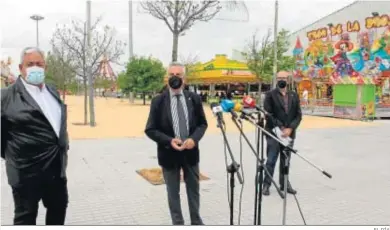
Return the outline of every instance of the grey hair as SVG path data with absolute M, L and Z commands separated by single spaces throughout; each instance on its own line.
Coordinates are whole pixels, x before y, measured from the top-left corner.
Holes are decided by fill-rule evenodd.
M 182 68 L 183 69 L 184 77 L 186 74 L 186 69 L 185 65 L 179 62 L 173 62 L 171 63 L 170 63 L 168 68 L 176 66 L 177 68 L 177 66 Z
M 42 57 L 44 59 L 45 59 L 45 55 L 43 51 L 40 48 L 36 47 L 27 47 L 23 49 L 21 53 L 20 60 L 20 64 L 23 64 L 23 61 L 26 54 L 29 54 L 35 52 L 39 53 Z

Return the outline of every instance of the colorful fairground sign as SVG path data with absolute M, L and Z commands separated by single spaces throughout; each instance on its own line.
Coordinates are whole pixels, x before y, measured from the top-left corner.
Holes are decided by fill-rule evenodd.
M 365 19 L 365 31 L 361 31 L 362 26 L 358 21 L 346 22 L 344 27 L 340 24 L 326 28 L 322 28 L 307 32 L 307 39 L 310 41 L 308 47 L 302 47 L 301 42 L 298 36 L 293 53 L 295 60 L 295 67 L 294 76 L 299 79 L 303 78 L 310 79 L 328 79 L 329 84 L 381 84 L 384 77 L 388 77 L 390 72 L 390 19 L 388 15 L 383 15 L 376 18 L 369 17 Z M 376 28 L 385 27 L 384 33 L 377 34 Z

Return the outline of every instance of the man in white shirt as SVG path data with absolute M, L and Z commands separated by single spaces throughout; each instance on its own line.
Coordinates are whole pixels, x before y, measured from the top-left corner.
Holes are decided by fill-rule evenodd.
M 308 93 L 307 89 L 305 89 L 302 94 L 303 102 L 303 103 L 306 107 L 308 104 Z
M 38 212 L 39 203 L 41 199 L 46 209 L 46 225 L 63 225 L 65 220 L 68 198 L 67 181 L 66 177 L 67 153 L 69 146 L 66 121 L 66 107 L 61 100 L 57 90 L 44 84 L 46 64 L 43 52 L 37 48 L 29 47 L 23 50 L 19 67 L 21 75 L 14 84 L 7 88 L 2 90 L 1 99 L 1 157 L 5 159 L 8 182 L 11 186 L 14 202 L 14 225 L 35 225 Z

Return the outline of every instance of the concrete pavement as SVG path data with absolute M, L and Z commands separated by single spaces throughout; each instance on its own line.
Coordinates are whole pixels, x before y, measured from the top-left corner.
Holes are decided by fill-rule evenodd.
M 307 129 L 299 132 L 296 147 L 301 154 L 333 175 L 333 179 L 329 179 L 295 155 L 292 160 L 291 183 L 298 191 L 298 198 L 308 225 L 390 225 L 390 151 L 389 147 L 390 133 L 390 122 L 381 121 L 380 126 L 351 128 L 317 129 Z M 72 141 L 69 156 L 68 176 L 70 200 L 66 224 L 71 225 L 171 225 L 164 185 L 154 187 L 135 173 L 137 169 L 157 166 L 155 144 L 146 138 L 85 140 Z M 222 136 L 213 134 L 205 137 L 201 143 L 201 171 L 212 179 L 201 183 L 201 213 L 207 225 L 229 225 L 229 212 Z M 241 225 L 253 225 L 254 180 L 255 168 L 255 159 L 245 143 L 243 153 L 243 165 L 245 180 L 242 203 Z M 282 224 L 282 200 L 278 197 L 274 188 L 271 188 L 271 196 L 263 198 L 263 224 L 278 225 Z M 12 225 L 13 211 L 13 202 L 10 188 L 6 181 L 4 162 L 1 163 L 1 225 Z M 287 222 L 290 226 L 303 224 L 293 197 L 291 194 L 288 198 L 287 213 Z M 239 134 L 228 134 L 237 162 L 239 159 Z M 189 215 L 184 184 L 182 184 L 182 205 L 186 223 L 189 224 Z M 236 179 L 235 219 L 238 219 L 239 195 L 241 187 Z M 45 209 L 41 205 L 37 224 L 44 224 Z M 249 133 L 250 140 L 254 140 L 254 134 Z M 251 124 L 245 124 L 246 128 Z

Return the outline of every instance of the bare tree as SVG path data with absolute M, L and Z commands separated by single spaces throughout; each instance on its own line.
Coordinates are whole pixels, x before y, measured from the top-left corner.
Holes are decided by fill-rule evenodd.
M 172 61 L 177 61 L 178 57 L 178 50 L 179 36 L 184 36 L 186 31 L 190 29 L 195 23 L 201 21 L 206 22 L 214 18 L 220 11 L 222 7 L 222 3 L 219 1 L 199 1 L 163 0 L 159 0 L 157 1 L 144 1 L 140 3 L 142 8 L 149 14 L 158 19 L 164 21 L 172 33 L 173 37 Z M 224 3 L 230 11 L 237 5 L 245 6 L 244 2 L 236 1 L 228 1 Z M 247 9 L 245 13 L 248 13 Z
M 60 49 L 52 47 L 52 51 L 47 56 L 46 64 L 47 62 L 46 78 L 52 81 L 57 88 L 62 90 L 63 95 L 63 101 L 65 101 L 65 97 L 67 89 L 67 85 L 75 78 L 75 74 L 71 65 L 71 58 L 67 52 L 65 52 L 64 47 L 59 47 Z
M 90 29 L 90 43 L 91 47 L 90 52 L 90 58 L 88 58 L 87 33 L 87 27 L 85 22 L 81 21 L 72 21 L 71 26 L 63 25 L 58 25 L 53 35 L 52 44 L 55 50 L 64 50 L 66 56 L 71 57 L 70 64 L 75 74 L 82 77 L 84 88 L 84 124 L 88 124 L 88 85 L 87 85 L 89 70 L 95 78 L 99 68 L 99 63 L 105 56 L 109 62 L 118 63 L 120 57 L 124 52 L 125 43 L 122 42 L 115 39 L 116 31 L 115 29 L 108 26 L 100 27 L 98 25 L 102 18 L 98 18 L 92 25 Z M 94 126 L 95 120 L 94 116 L 91 116 L 89 125 Z M 89 86 L 92 91 L 93 83 Z
M 186 76 L 191 76 L 191 75 L 194 70 L 195 65 L 199 62 L 199 58 L 198 55 L 194 55 L 190 54 L 187 56 L 180 55 L 180 61 L 184 66 L 185 64 L 186 70 Z
M 272 54 L 271 41 L 270 43 L 271 32 L 269 29 L 263 37 L 261 41 L 259 41 L 257 35 L 257 30 L 253 35 L 247 46 L 246 52 L 243 53 L 247 61 L 248 68 L 254 73 L 259 80 L 258 90 L 259 96 L 259 102 L 261 102 L 261 93 L 262 83 L 270 78 L 269 70 L 272 70 L 271 62 L 270 62 Z

